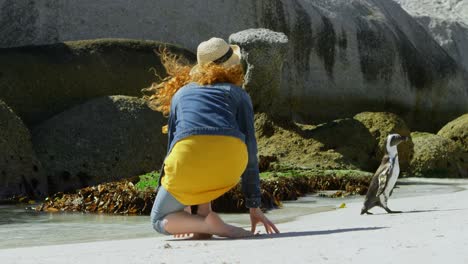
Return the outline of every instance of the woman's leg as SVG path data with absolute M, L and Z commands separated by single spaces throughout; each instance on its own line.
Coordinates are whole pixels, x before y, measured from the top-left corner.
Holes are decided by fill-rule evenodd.
M 215 235 L 236 238 L 249 236 L 253 234 L 241 228 L 232 226 L 224 223 L 218 215 L 211 211 L 211 208 L 209 204 L 204 204 L 200 206 L 200 213 L 203 214 L 208 213 L 205 215 L 193 215 L 185 211 L 184 210 L 186 206 L 177 201 L 173 196 L 162 187 L 160 187 L 152 209 L 151 218 L 154 229 L 160 233 L 168 235 L 173 234 L 187 234 L 191 233 L 196 234 L 202 234 Z
M 211 211 L 212 213 L 211 202 L 208 202 L 208 203 L 198 205 L 197 214 L 201 216 L 207 216 Z
M 177 201 L 174 197 L 161 186 L 160 186 L 152 208 L 151 215 L 151 221 L 154 229 L 159 233 L 167 235 L 172 235 L 166 231 L 164 227 L 165 224 L 164 217 L 168 214 L 180 211 L 183 211 L 186 206 Z
M 197 205 L 196 214 L 205 217 L 211 212 L 212 212 L 211 206 L 211 202 L 203 204 Z M 182 234 L 176 235 L 174 236 L 178 238 L 187 237 L 191 237 L 191 239 L 210 239 L 212 236 L 212 234 L 200 233 L 195 233 L 191 234 Z M 191 210 L 191 207 L 187 207 L 186 206 L 185 211 L 189 213 L 194 214 Z
M 217 236 L 236 238 L 251 236 L 254 234 L 242 228 L 226 224 L 222 220 L 216 213 L 210 212 L 207 216 L 193 215 L 183 211 L 169 214 L 164 218 L 165 222 L 165 229 L 168 233 L 175 234 L 186 234 L 190 233 L 197 234 L 219 235 Z

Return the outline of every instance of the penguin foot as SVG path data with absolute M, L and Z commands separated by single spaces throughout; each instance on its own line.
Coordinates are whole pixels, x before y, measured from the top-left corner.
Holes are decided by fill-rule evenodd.
M 362 210 L 361 213 L 361 215 L 365 214 L 372 215 L 372 213 L 371 212 Z
M 402 213 L 402 211 L 394 211 L 388 208 L 389 207 L 384 207 L 384 209 L 385 209 L 387 213 L 391 214 Z

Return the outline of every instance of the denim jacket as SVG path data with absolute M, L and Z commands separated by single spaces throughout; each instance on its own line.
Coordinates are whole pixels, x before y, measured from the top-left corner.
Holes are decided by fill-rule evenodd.
M 179 141 L 189 136 L 196 135 L 221 135 L 232 136 L 240 139 L 246 144 L 248 151 L 248 162 L 247 167 L 241 177 L 242 191 L 245 196 L 246 206 L 249 208 L 255 208 L 260 206 L 261 200 L 259 175 L 257 155 L 257 144 L 255 136 L 253 107 L 249 96 L 246 91 L 239 87 L 229 83 L 221 83 L 202 86 L 195 83 L 190 83 L 180 89 L 172 98 L 168 126 L 168 143 L 167 156 L 170 153 L 174 145 Z M 161 171 L 162 176 L 164 173 L 164 166 Z

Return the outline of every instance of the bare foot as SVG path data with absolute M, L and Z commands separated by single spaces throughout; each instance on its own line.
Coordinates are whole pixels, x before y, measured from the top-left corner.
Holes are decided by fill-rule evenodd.
M 250 232 L 242 228 L 229 225 L 223 222 L 223 221 L 216 213 L 212 212 L 211 212 L 206 216 L 205 221 L 210 227 L 211 231 L 210 233 L 223 237 L 235 238 L 239 238 L 252 236 L 254 235 Z
M 199 215 L 205 217 L 210 213 L 212 212 L 211 206 L 211 202 L 209 202 L 207 203 L 198 205 L 197 215 Z M 212 238 L 213 235 L 212 234 L 200 233 L 195 233 L 194 235 L 193 233 L 192 239 L 196 239 L 203 240 Z

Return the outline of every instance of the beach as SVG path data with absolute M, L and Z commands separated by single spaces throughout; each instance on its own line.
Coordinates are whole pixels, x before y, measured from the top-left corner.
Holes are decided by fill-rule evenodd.
M 291 221 L 277 225 L 282 233 L 274 235 L 262 235 L 247 239 L 234 240 L 219 238 L 196 241 L 161 237 L 133 239 L 6 249 L 0 250 L 0 259 L 2 264 L 19 263 L 195 263 L 380 263 L 468 263 L 468 233 L 468 189 L 468 180 L 458 180 L 458 185 L 464 189 L 457 192 L 398 198 L 396 194 L 389 201 L 389 207 L 393 210 L 402 210 L 402 214 L 388 214 L 379 208 L 373 208 L 374 215 L 360 215 L 362 201 L 348 203 L 345 208 L 302 216 Z

